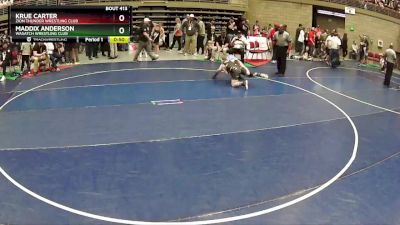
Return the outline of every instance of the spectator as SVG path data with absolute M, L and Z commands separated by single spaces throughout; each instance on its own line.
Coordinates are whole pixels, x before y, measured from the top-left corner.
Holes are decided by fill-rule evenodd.
M 215 57 L 216 52 L 217 50 L 215 34 L 214 36 L 208 37 L 211 38 L 207 41 L 206 48 L 205 59 L 210 60 L 214 63 Z
M 172 50 L 175 45 L 176 41 L 178 44 L 178 51 L 182 50 L 181 49 L 181 38 L 183 33 L 182 31 L 182 27 L 181 20 L 178 18 L 175 19 L 176 25 L 175 23 L 174 31 L 173 36 L 174 34 L 172 45 L 171 43 L 170 50 Z
M 74 62 L 73 55 L 72 57 L 73 53 L 73 47 L 74 43 L 67 42 L 66 44 L 65 42 L 65 59 L 67 64 L 70 64 Z
M 197 53 L 200 54 L 200 50 L 201 48 L 201 53 L 203 56 L 204 52 L 204 43 L 206 32 L 206 30 L 204 22 L 202 21 L 202 17 L 198 17 L 198 22 L 199 30 L 197 40 Z
M 310 47 L 306 46 L 303 52 L 301 59 L 305 60 L 309 60 L 310 59 L 309 56 L 309 48 Z
M 310 32 L 308 34 L 308 39 L 309 55 L 310 57 L 314 57 L 315 45 L 315 29 L 316 28 L 312 27 Z
M 298 51 L 299 55 L 303 55 L 302 54 L 304 50 L 304 48 L 305 44 L 304 46 L 305 36 L 304 27 L 301 27 L 297 41 L 298 41 L 298 46 L 297 53 Z
M 207 40 L 209 40 L 213 37 L 214 37 L 214 41 L 215 41 L 216 35 L 216 28 L 215 21 L 213 18 L 208 25 L 207 23 L 206 29 L 207 35 Z
M 325 40 L 325 47 L 326 55 L 325 59 L 326 63 L 330 65 L 330 50 L 331 46 L 330 48 L 331 45 L 330 40 L 332 36 L 333 32 L 333 30 L 330 34 L 329 32 Z
M 65 61 L 65 44 L 61 42 L 58 42 L 60 43 L 56 43 L 58 44 L 60 48 L 59 51 L 61 55 L 61 61 L 59 62 L 64 63 Z
M 217 27 L 215 25 L 215 21 L 213 18 L 210 22 L 210 23 L 207 24 L 206 28 L 207 36 L 207 40 L 210 40 L 210 37 L 213 36 L 215 37 L 215 31 Z
M 259 24 L 259 22 L 257 19 L 255 23 L 253 26 L 253 35 L 255 36 L 259 36 L 261 33 L 261 28 Z
M 107 56 L 110 58 L 111 57 L 110 54 L 110 43 L 108 42 L 104 42 L 100 44 L 100 48 L 102 53 L 102 56 L 106 56 L 105 52 L 107 52 Z M 72 51 L 72 46 L 71 49 Z
M 287 30 L 287 26 L 288 25 L 284 24 L 282 25 L 281 25 L 284 31 L 289 32 Z
M 274 24 L 274 28 L 272 29 L 271 30 L 269 34 L 269 38 L 271 39 L 273 48 L 272 63 L 276 63 L 277 52 L 277 48 L 276 43 L 274 38 L 275 34 L 278 30 L 279 29 L 279 25 L 278 24 Z M 282 30 L 283 32 L 283 27 Z
M 295 53 L 299 54 L 299 56 L 302 52 L 303 46 L 302 46 L 304 42 L 304 31 L 302 36 L 300 39 L 301 30 L 302 32 L 303 28 L 302 24 L 299 24 L 298 28 L 296 29 L 295 40 Z
M 320 40 L 322 44 L 321 48 L 324 48 L 322 49 L 326 48 L 325 42 L 326 42 L 328 36 L 328 32 L 330 31 L 326 30 L 323 30 L 320 37 Z
M 25 63 L 27 67 L 27 71 L 28 75 L 30 73 L 31 65 L 30 61 L 30 57 L 32 53 L 32 44 L 28 42 L 24 42 L 23 44 L 22 42 L 21 49 L 22 60 L 21 65 L 21 72 L 24 73 L 24 69 Z
M 207 36 L 207 41 L 205 49 L 205 59 L 213 61 L 215 60 L 215 55 L 218 48 L 216 43 L 217 39 L 215 32 L 215 25 L 212 24 L 216 22 L 215 21 L 211 21 L 211 22 Z
M 8 35 L 8 30 L 4 30 L 4 32 L 1 36 L 0 38 L 0 42 L 4 43 L 5 42 L 9 43 L 10 41 L 10 37 Z
M 164 25 L 161 21 L 160 23 L 157 23 L 160 25 L 161 31 L 160 41 L 159 44 L 160 48 L 163 47 L 169 48 L 167 47 L 166 46 L 167 36 L 165 32 Z
M 109 49 L 110 47 L 109 54 L 108 58 L 110 59 L 114 59 L 118 57 L 117 52 L 118 51 L 118 47 L 117 43 L 109 43 Z
M 272 23 L 271 25 L 270 23 L 266 29 L 268 34 L 268 36 L 271 30 L 272 29 L 273 29 Z
M 341 44 L 343 54 L 343 58 L 345 58 L 348 54 L 348 42 L 347 33 L 344 33 L 342 39 L 342 46 Z
M 217 53 L 218 52 L 226 53 L 227 50 L 230 43 L 230 41 L 227 35 L 226 36 L 226 31 L 223 30 L 221 33 L 221 35 L 216 38 Z
M 230 41 L 231 39 L 232 41 L 232 38 L 236 35 L 237 31 L 237 26 L 233 18 L 231 18 L 228 23 L 227 28 L 227 35 Z
M 162 44 L 163 40 L 164 33 L 162 28 L 160 24 L 155 24 L 152 30 L 151 35 L 151 39 L 153 40 L 152 44 L 154 49 L 154 52 L 157 54 L 159 54 L 160 50 L 160 45 Z
M 98 46 L 97 48 L 98 43 L 86 43 L 86 56 L 87 56 L 89 60 L 90 60 L 94 59 L 91 57 L 93 57 L 97 58 L 97 54 Z M 73 53 L 73 51 L 72 53 L 73 45 L 71 45 L 71 58 Z
M 365 35 L 361 36 L 360 34 L 360 63 L 362 64 L 366 64 L 368 59 L 368 52 L 369 44 L 367 36 Z
M 241 58 L 241 60 L 244 64 L 244 57 L 247 44 L 247 40 L 246 39 L 241 32 L 242 31 L 238 31 L 237 35 L 231 39 L 230 45 L 233 47 L 228 50 L 229 55 L 230 54 L 240 54 Z
M 317 32 L 317 29 L 315 32 L 315 44 L 314 57 L 320 57 L 322 53 L 321 54 L 322 50 L 321 52 L 322 45 L 321 38 L 321 32 Z
M 159 59 L 158 58 L 159 56 L 153 53 L 151 47 L 152 38 L 150 36 L 151 26 L 150 22 L 152 21 L 146 17 L 143 22 L 140 26 L 139 32 L 138 43 L 138 48 L 134 55 L 134 57 L 133 61 L 137 62 L 138 57 L 142 50 L 145 50 L 151 58 L 153 60 Z
M 316 35 L 316 36 L 320 36 L 322 33 L 322 29 L 321 31 L 320 25 L 317 25 L 315 29 Z
M 40 63 L 44 61 L 45 61 L 44 65 L 45 69 L 46 70 L 49 64 L 49 59 L 47 54 L 46 45 L 42 42 L 37 42 L 39 43 L 35 43 L 33 47 L 33 52 L 32 57 L 34 64 L 34 75 L 37 75 L 39 70 Z
M 352 45 L 352 49 L 350 55 L 351 58 L 355 60 L 357 60 L 357 56 L 359 55 L 359 49 L 357 44 L 356 41 L 353 41 Z
M 53 43 L 53 49 L 50 55 L 51 67 L 52 71 L 60 71 L 60 70 L 57 65 L 60 62 L 62 58 L 61 53 L 61 45 L 59 43 L 55 43 L 54 45 Z
M 246 38 L 250 35 L 250 24 L 249 20 L 245 20 L 245 22 L 242 26 L 242 30 L 244 31 L 242 31 Z
M 98 58 L 99 47 L 99 43 L 92 43 L 93 55 L 94 58 Z
M 379 54 L 380 58 L 380 61 L 379 61 L 381 68 L 381 72 L 385 72 L 386 68 L 386 61 L 384 57 L 383 58 L 383 54 Z
M 200 29 L 198 24 L 194 19 L 194 15 L 192 14 L 190 14 L 189 20 L 184 23 L 183 23 L 182 27 L 185 35 L 185 44 L 184 53 L 185 57 L 187 54 L 197 55 L 196 51 L 197 43 L 197 36 L 199 29 Z
M 183 29 L 182 28 L 183 33 L 182 38 L 182 47 L 184 47 L 186 39 L 186 35 Z M 188 14 L 185 16 L 187 17 L 182 20 L 182 25 L 187 22 L 190 18 L 190 15 Z
M 238 22 L 237 28 L 238 26 L 238 31 L 240 31 L 246 38 L 249 34 L 249 26 L 248 21 L 243 15 Z
M 6 72 L 7 66 L 10 66 L 11 64 L 11 49 L 10 45 L 6 42 L 4 42 L 2 46 L 2 49 L 0 53 L 0 61 L 2 69 L 2 76 L 0 79 L 1 82 L 5 81 Z

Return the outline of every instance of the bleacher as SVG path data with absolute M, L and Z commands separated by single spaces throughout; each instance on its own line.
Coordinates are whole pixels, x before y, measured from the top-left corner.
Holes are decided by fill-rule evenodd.
M 400 14 L 398 10 L 397 11 L 393 9 L 386 7 L 383 8 L 377 4 L 376 5 L 374 0 L 318 0 L 327 2 L 340 4 L 357 8 L 361 9 L 365 9 L 392 17 L 400 19 Z

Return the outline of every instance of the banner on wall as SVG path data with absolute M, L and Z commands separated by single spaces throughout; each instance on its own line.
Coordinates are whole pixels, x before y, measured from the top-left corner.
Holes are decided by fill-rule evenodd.
M 355 8 L 354 7 L 350 7 L 346 6 L 345 8 L 345 12 L 346 14 L 350 14 L 355 15 Z

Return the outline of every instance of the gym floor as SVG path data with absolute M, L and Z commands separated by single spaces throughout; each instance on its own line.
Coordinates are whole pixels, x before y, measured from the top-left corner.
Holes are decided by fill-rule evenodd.
M 80 65 L 60 72 L 24 80 L 18 83 L 8 82 L 1 88 L 0 139 L 0 224 L 25 225 L 50 225 L 151 224 L 145 222 L 167 222 L 171 224 L 323 224 L 400 224 L 400 197 L 400 91 L 382 87 L 383 74 L 359 69 L 349 61 L 334 71 L 322 63 L 313 62 L 289 61 L 286 77 L 271 76 L 269 80 L 256 78 L 250 79 L 250 90 L 230 88 L 229 76 L 221 74 L 216 81 L 211 78 L 219 64 L 198 60 L 178 61 L 179 60 L 135 63 L 128 62 Z M 274 75 L 275 64 L 269 64 L 251 70 Z M 394 84 L 400 83 L 400 78 L 396 75 L 392 80 Z

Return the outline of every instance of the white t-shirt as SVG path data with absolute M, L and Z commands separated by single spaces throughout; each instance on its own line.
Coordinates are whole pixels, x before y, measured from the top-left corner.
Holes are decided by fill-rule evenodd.
M 50 55 L 53 54 L 54 48 L 54 44 L 50 42 L 46 43 L 44 43 L 46 47 L 47 53 L 48 54 Z
M 336 36 L 329 36 L 326 41 L 327 45 L 329 49 L 334 49 L 338 50 L 341 45 L 341 40 Z
M 299 42 L 303 43 L 305 38 L 305 34 L 304 30 L 300 30 L 299 37 L 298 38 L 298 42 Z
M 240 38 L 236 36 L 232 39 L 231 43 L 233 43 L 233 48 L 238 49 L 245 49 L 245 48 L 247 44 L 247 39 L 243 36 Z

